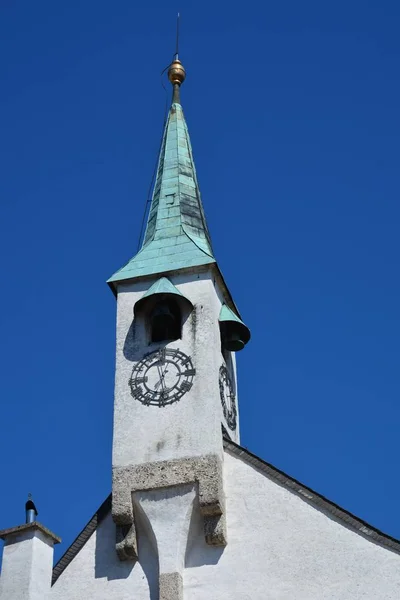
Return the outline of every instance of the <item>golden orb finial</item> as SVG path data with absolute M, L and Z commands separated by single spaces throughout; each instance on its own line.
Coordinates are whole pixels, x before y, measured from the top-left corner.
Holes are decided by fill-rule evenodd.
M 174 85 L 181 85 L 186 77 L 186 72 L 180 60 L 176 56 L 170 66 L 168 70 L 168 77 L 170 82 Z

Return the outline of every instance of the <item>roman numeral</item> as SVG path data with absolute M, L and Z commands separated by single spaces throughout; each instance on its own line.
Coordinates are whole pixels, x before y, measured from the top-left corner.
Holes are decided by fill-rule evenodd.
M 188 377 L 190 376 L 194 376 L 196 374 L 196 370 L 194 369 L 189 369 L 185 371 L 184 370 L 183 375 Z
M 140 388 L 133 388 L 135 389 L 131 390 L 131 394 L 133 398 L 138 399 L 142 396 L 142 390 L 141 392 Z
M 190 390 L 193 384 L 189 382 L 185 381 L 183 381 L 180 387 L 180 390 L 184 393 Z
M 147 393 L 144 397 L 143 395 L 142 403 L 147 406 L 149 406 L 151 401 L 151 395 Z
M 168 399 L 168 394 L 165 392 L 161 392 L 160 395 L 159 402 L 160 406 L 163 406 L 167 403 Z
M 146 376 L 142 376 L 140 377 L 136 377 L 136 378 L 133 383 L 140 384 L 144 383 L 148 381 L 148 377 Z

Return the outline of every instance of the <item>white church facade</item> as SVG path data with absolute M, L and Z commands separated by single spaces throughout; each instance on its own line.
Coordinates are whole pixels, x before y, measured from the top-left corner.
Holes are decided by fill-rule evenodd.
M 400 542 L 372 527 L 240 446 L 240 438 L 235 353 L 244 349 L 251 335 L 242 319 L 216 262 L 204 214 L 189 136 L 180 99 L 180 87 L 186 75 L 177 55 L 167 72 L 173 88 L 173 98 L 165 128 L 151 204 L 141 250 L 107 281 L 117 299 L 117 330 L 114 411 L 112 492 L 55 566 L 52 547 L 61 540 L 38 521 L 33 501 L 28 500 L 26 524 L 0 531 L 4 543 L 0 591 L 1 600 L 400 600 Z

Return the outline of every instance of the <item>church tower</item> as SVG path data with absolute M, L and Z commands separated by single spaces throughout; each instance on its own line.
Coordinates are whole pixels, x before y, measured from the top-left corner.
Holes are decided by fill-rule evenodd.
M 163 136 L 156 179 L 142 247 L 138 253 L 107 281 L 117 297 L 117 327 L 113 446 L 112 514 L 117 527 L 117 553 L 121 560 L 136 559 L 138 552 L 135 521 L 140 517 L 146 524 L 157 549 L 160 573 L 160 598 L 179 598 L 181 593 L 183 559 L 190 520 L 193 510 L 199 511 L 204 523 L 204 535 L 208 544 L 224 546 L 227 542 L 223 480 L 223 434 L 238 443 L 239 437 L 235 352 L 241 350 L 249 340 L 250 332 L 241 319 L 215 259 L 203 209 L 190 140 L 180 99 L 180 87 L 187 74 L 177 54 L 168 71 L 168 76 L 173 88 L 173 96 Z
M 0 531 L 4 543 L 0 581 L 0 600 L 132 600 L 350 600 L 398 600 L 400 587 L 400 541 L 382 532 L 239 445 L 239 427 L 235 354 L 249 342 L 250 332 L 242 321 L 216 262 L 202 204 L 189 136 L 180 99 L 180 89 L 186 73 L 176 54 L 167 74 L 174 90 L 165 127 L 146 230 L 140 251 L 108 281 L 117 299 L 117 317 L 112 494 L 108 496 L 53 567 L 53 547 L 62 540 L 38 521 L 34 501 L 28 497 L 24 524 Z M 57 505 L 61 520 L 71 506 L 61 498 Z

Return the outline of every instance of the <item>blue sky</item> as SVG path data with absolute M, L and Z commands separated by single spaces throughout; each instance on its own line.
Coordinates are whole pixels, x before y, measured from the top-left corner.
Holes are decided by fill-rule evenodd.
M 0 6 L 0 150 L 1 252 L 3 268 L 3 292 L 0 299 L 2 385 L 0 454 L 3 488 L 0 497 L 0 529 L 22 523 L 26 493 L 32 492 L 43 523 L 64 539 L 58 557 L 110 492 L 115 326 L 115 299 L 104 281 L 136 251 L 141 220 L 160 139 L 165 103 L 160 73 L 173 57 L 175 14 L 181 10 L 181 57 L 189 74 L 182 93 L 207 218 L 220 267 L 253 337 L 238 359 L 242 445 L 390 535 L 400 537 L 398 468 L 400 411 L 399 163 L 400 103 L 398 26 L 400 9 L 398 2 L 246 2 L 227 2 L 135 3 L 126 1 L 4 2 Z

